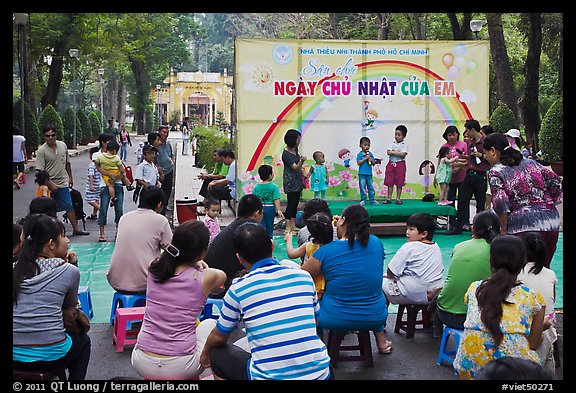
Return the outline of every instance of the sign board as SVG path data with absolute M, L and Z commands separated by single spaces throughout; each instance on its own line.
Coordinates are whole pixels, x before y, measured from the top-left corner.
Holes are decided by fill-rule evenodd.
M 356 154 L 360 151 L 359 141 L 364 135 L 371 139 L 371 152 L 383 161 L 373 166 L 373 183 L 377 198 L 381 199 L 387 195 L 387 187 L 383 184 L 388 149 L 393 141 L 396 125 L 406 125 L 408 132 L 405 140 L 408 145 L 406 181 L 402 196 L 408 199 L 419 199 L 427 192 L 437 193 L 432 184 L 439 148 L 445 142 L 441 135 L 449 124 L 457 126 L 462 136 L 464 121 L 475 118 L 484 126 L 489 120 L 489 41 L 385 41 L 237 39 L 235 44 L 238 147 L 238 197 L 250 192 L 259 180 L 257 168 L 264 163 L 274 166 L 276 184 L 282 189 L 284 134 L 290 128 L 301 132 L 300 154 L 308 157 L 306 165 L 313 165 L 313 153 L 320 150 L 324 153 L 329 173 L 329 187 L 326 194 L 326 200 L 359 200 Z M 305 200 L 313 198 L 311 190 L 304 190 L 302 195 Z

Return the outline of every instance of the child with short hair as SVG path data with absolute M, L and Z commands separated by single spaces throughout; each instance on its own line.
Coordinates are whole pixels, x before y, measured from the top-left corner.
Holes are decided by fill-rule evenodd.
M 389 303 L 398 304 L 428 304 L 437 294 L 443 286 L 443 270 L 442 253 L 437 243 L 433 241 L 436 225 L 435 219 L 429 213 L 417 213 L 410 216 L 406 223 L 406 234 L 407 242 L 401 246 L 389 263 L 383 279 L 382 288 Z
M 448 205 L 453 203 L 452 201 L 447 199 L 449 188 L 449 184 L 451 180 L 452 176 L 452 163 L 456 161 L 460 157 L 456 156 L 452 157 L 451 149 L 446 146 L 442 146 L 439 150 L 437 157 L 439 160 L 436 176 L 436 181 L 440 187 L 438 205 Z
M 377 205 L 378 203 L 375 199 L 375 193 L 372 181 L 372 168 L 375 162 L 374 155 L 370 152 L 371 140 L 367 137 L 361 137 L 359 143 L 361 150 L 357 155 L 356 160 L 359 167 L 358 172 L 361 201 L 359 205 L 364 206 L 366 202 L 366 192 L 368 193 L 368 197 L 371 205 Z
M 333 231 L 332 218 L 325 213 L 316 213 L 306 220 L 306 226 L 310 234 L 310 240 L 304 243 L 295 249 L 293 247 L 292 236 L 291 232 L 286 233 L 285 237 L 287 256 L 292 259 L 304 257 L 304 262 L 313 255 L 314 252 L 324 245 L 330 243 L 333 239 Z M 320 300 L 325 290 L 325 280 L 323 274 L 314 278 L 314 281 L 318 298 Z
M 313 154 L 313 158 L 316 163 L 310 167 L 308 175 L 310 179 L 310 188 L 314 193 L 314 199 L 320 199 L 324 200 L 328 186 L 328 170 L 325 164 L 325 156 L 323 152 L 319 151 L 315 151 Z
M 100 186 L 101 176 L 100 172 L 96 169 L 96 165 L 93 161 L 93 155 L 101 149 L 97 146 L 93 146 L 89 151 L 89 155 L 90 161 L 87 168 L 87 177 L 85 195 L 85 201 L 93 207 L 93 213 L 86 218 L 93 220 L 97 219 L 97 215 L 100 208 Z
M 136 156 L 136 160 L 137 164 L 140 164 L 142 162 L 143 158 L 143 148 L 145 144 L 143 141 L 140 141 L 138 147 L 135 151 Z
M 121 179 L 122 183 L 126 186 L 128 191 L 134 190 L 134 188 L 131 184 L 126 175 L 123 164 L 117 153 L 119 149 L 119 144 L 114 140 L 110 140 L 106 146 L 106 151 L 99 155 L 97 157 L 94 161 L 97 169 L 102 174 L 102 178 L 108 188 L 109 194 L 111 199 L 110 206 L 115 206 L 117 199 L 114 186 L 115 180 L 107 174 L 103 172 L 103 170 L 114 175 L 119 173 L 122 175 Z
M 40 197 L 44 196 L 49 197 L 51 196 L 50 188 L 49 190 L 48 184 L 50 180 L 50 174 L 45 170 L 41 170 L 36 173 L 35 183 L 37 183 L 38 187 L 37 191 L 35 195 L 36 197 Z
M 394 139 L 387 151 L 389 158 L 385 171 L 384 185 L 386 185 L 388 189 L 388 198 L 383 202 L 386 204 L 390 204 L 394 188 L 396 185 L 396 204 L 402 204 L 401 196 L 403 186 L 405 185 L 406 175 L 406 165 L 405 158 L 408 153 L 408 145 L 405 140 L 407 133 L 407 127 L 404 125 L 398 125 L 395 130 Z
M 221 230 L 219 222 L 218 217 L 221 213 L 221 203 L 219 200 L 211 198 L 207 198 L 204 202 L 205 215 L 203 219 L 204 224 L 208 228 L 210 235 L 209 244 L 212 243 L 213 239 L 219 234 Z
M 256 184 L 251 194 L 257 195 L 262 200 L 263 206 L 263 217 L 261 223 L 268 231 L 269 237 L 273 239 L 274 217 L 277 215 L 281 220 L 283 216 L 280 205 L 280 194 L 279 187 L 271 181 L 274 179 L 274 172 L 272 166 L 263 163 L 258 169 L 258 173 L 262 183 Z
M 138 165 L 134 174 L 134 178 L 136 182 L 136 188 L 133 196 L 133 200 L 136 204 L 142 189 L 152 186 L 161 186 L 159 172 L 154 161 L 155 156 L 157 151 L 155 147 L 149 144 L 145 144 L 142 149 L 142 155 L 143 159 L 141 163 Z

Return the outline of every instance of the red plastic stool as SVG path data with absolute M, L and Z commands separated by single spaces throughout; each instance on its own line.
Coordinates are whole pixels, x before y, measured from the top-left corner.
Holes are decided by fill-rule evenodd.
M 394 332 L 399 333 L 402 329 L 406 334 L 406 338 L 413 338 L 417 325 L 422 325 L 422 329 L 428 328 L 432 326 L 431 315 L 428 310 L 428 304 L 399 304 L 398 309 Z M 406 320 L 403 320 L 403 316 L 405 309 L 407 312 L 407 316 Z M 422 312 L 422 317 L 418 321 L 417 317 L 420 311 Z
M 143 321 L 144 317 L 145 307 L 133 307 L 131 308 L 117 308 L 114 323 L 113 343 L 116 345 L 116 352 L 123 352 L 126 345 L 132 345 L 136 343 L 136 337 L 139 331 L 140 330 L 131 330 L 127 331 L 127 322 Z

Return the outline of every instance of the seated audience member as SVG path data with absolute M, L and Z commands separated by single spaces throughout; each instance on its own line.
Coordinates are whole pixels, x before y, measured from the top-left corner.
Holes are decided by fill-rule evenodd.
M 544 339 L 542 344 L 536 350 L 540 357 L 545 363 L 544 365 L 553 373 L 555 373 L 555 363 L 553 349 L 553 344 L 557 339 L 557 333 L 554 326 L 555 318 L 554 307 L 556 295 L 556 286 L 558 279 L 554 271 L 545 267 L 546 259 L 546 244 L 539 232 L 528 232 L 522 238 L 526 248 L 526 264 L 518 276 L 518 280 L 530 288 L 539 291 L 546 301 L 546 309 L 545 320 L 550 323 L 550 327 L 544 330 Z
M 45 197 L 36 197 L 31 200 L 29 206 L 29 210 L 28 215 L 44 213 L 52 217 L 57 218 L 57 202 L 53 198 L 49 197 Z M 26 217 L 22 217 L 17 223 L 23 226 L 25 221 Z
M 443 265 L 441 251 L 437 243 L 433 241 L 436 226 L 434 218 L 426 213 L 417 213 L 410 216 L 406 223 L 407 228 L 406 233 L 407 242 L 400 247 L 388 265 L 386 275 L 383 280 L 382 288 L 389 302 L 395 304 L 428 304 L 438 293 L 443 285 Z
M 220 200 L 230 200 L 236 198 L 236 161 L 234 152 L 231 150 L 225 150 L 222 154 L 224 164 L 229 166 L 226 177 L 221 179 L 213 180 L 207 185 L 207 194 L 206 198 L 214 198 Z
M 149 266 L 152 261 L 160 256 L 162 250 L 172 242 L 172 231 L 168 219 L 160 213 L 163 207 L 164 199 L 164 193 L 159 187 L 151 186 L 141 191 L 139 205 L 137 209 L 123 215 L 119 221 L 115 245 L 110 262 L 110 267 L 106 275 L 109 284 L 118 292 L 130 294 L 145 294 Z
M 223 290 L 218 293 L 211 294 L 210 297 L 215 297 L 220 298 L 224 296 L 223 292 L 229 288 L 233 278 L 244 269 L 236 255 L 237 250 L 234 245 L 234 234 L 237 228 L 242 224 L 246 222 L 255 222 L 260 223 L 263 215 L 263 204 L 258 196 L 251 194 L 246 194 L 240 200 L 238 204 L 238 215 L 236 219 L 222 230 L 212 241 L 209 246 L 204 261 L 211 267 L 222 270 L 226 273 L 227 277 Z
M 197 319 L 205 304 L 210 291 L 224 283 L 226 277 L 223 271 L 207 267 L 202 259 L 208 249 L 209 231 L 200 221 L 190 220 L 181 224 L 175 229 L 172 241 L 163 254 L 150 265 L 149 270 L 146 294 L 147 303 L 143 322 L 131 359 L 132 365 L 141 377 L 151 380 L 169 380 L 190 379 L 198 376 L 203 370 L 200 364 L 200 355 L 207 337 L 213 326 L 207 319 L 197 325 Z
M 312 216 L 317 213 L 324 213 L 332 218 L 333 216 L 328 204 L 325 200 L 319 199 L 309 199 L 305 204 L 302 213 L 302 219 L 304 223 Z M 313 240 L 307 227 L 303 226 L 298 232 L 297 241 L 298 247 L 307 242 Z M 338 240 L 338 238 L 336 226 L 333 226 L 333 240 Z M 305 255 L 301 259 L 303 263 L 309 258 Z
M 523 241 L 515 235 L 503 235 L 492 240 L 490 247 L 490 264 L 493 272 L 488 279 L 476 281 L 470 285 L 464 299 L 468 306 L 467 316 L 464 325 L 464 329 L 453 365 L 461 379 L 474 379 L 477 370 L 493 359 L 509 356 L 527 359 L 543 364 L 535 350 L 540 346 L 543 340 L 543 330 L 551 325 L 545 322 L 545 301 L 540 293 L 520 283 L 517 278 L 526 262 L 526 253 Z
M 22 232 L 23 228 L 21 224 L 15 223 L 13 223 L 13 265 L 17 262 L 23 239 L 22 238 Z
M 213 155 L 213 159 L 215 163 L 213 171 L 210 174 L 202 173 L 198 175 L 198 179 L 203 181 L 199 194 L 205 198 L 207 197 L 208 191 L 208 185 L 214 180 L 218 180 L 226 178 L 228 172 L 229 166 L 223 162 L 223 156 L 225 149 L 221 148 L 217 149 L 214 149 Z M 203 206 L 203 202 L 198 202 L 198 206 Z
M 554 375 L 548 370 L 540 364 L 531 360 L 515 357 L 508 356 L 500 358 L 494 359 L 483 366 L 479 368 L 476 374 L 475 380 L 506 380 L 510 381 L 515 380 L 522 380 L 526 381 L 535 380 L 555 380 Z
M 234 380 L 264 380 L 277 379 L 325 380 L 330 378 L 330 359 L 324 344 L 317 335 L 315 318 L 319 310 L 319 306 L 313 281 L 308 273 L 281 265 L 272 256 L 274 244 L 264 227 L 255 223 L 244 223 L 237 228 L 234 238 L 234 244 L 241 263 L 249 272 L 242 277 L 235 279 L 225 296 L 221 315 L 207 340 L 201 355 L 201 364 L 205 367 L 211 367 L 215 378 Z M 241 320 L 245 325 L 248 350 L 228 342 L 229 337 L 237 328 Z
M 463 330 L 468 306 L 464 303 L 464 296 L 471 283 L 475 281 L 486 279 L 491 275 L 491 269 L 489 260 L 491 240 L 500 235 L 500 222 L 498 216 L 492 211 L 484 210 L 474 216 L 472 228 L 472 238 L 455 245 L 452 253 L 451 260 L 443 287 L 438 295 L 436 313 L 440 321 L 445 325 L 456 329 Z
M 54 218 L 44 214 L 34 214 L 26 220 L 23 230 L 23 240 L 18 262 L 13 269 L 13 367 L 19 370 L 34 371 L 49 370 L 65 366 L 68 370 L 70 380 L 84 380 L 90 357 L 90 337 L 86 334 L 77 334 L 65 331 L 62 308 L 76 307 L 78 303 L 78 290 L 80 273 L 76 265 L 76 256 L 68 251 L 69 240 L 66 235 L 63 223 Z
M 308 271 L 313 278 L 324 275 L 326 289 L 320 301 L 320 313 L 318 317 L 318 327 L 322 329 L 335 330 L 373 330 L 379 353 L 389 354 L 392 349 L 392 343 L 385 338 L 384 331 L 388 314 L 387 303 L 382 291 L 382 281 L 385 253 L 383 244 L 377 237 L 369 233 L 369 216 L 367 210 L 359 205 L 349 205 L 343 211 L 336 224 L 339 240 L 329 242 L 321 247 L 302 265 L 302 269 Z

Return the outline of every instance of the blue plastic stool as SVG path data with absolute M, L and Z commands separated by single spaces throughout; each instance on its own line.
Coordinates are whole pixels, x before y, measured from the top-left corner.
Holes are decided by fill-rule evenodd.
M 205 304 L 203 309 L 198 317 L 198 321 L 202 321 L 208 318 L 214 319 L 218 319 L 221 310 L 223 305 L 223 299 L 213 298 L 208 298 Z M 213 306 L 217 306 L 219 313 L 215 315 Z
M 446 361 L 452 365 L 454 361 L 459 345 L 461 336 L 463 331 L 446 326 L 443 331 L 440 348 L 437 360 L 437 365 L 442 365 L 442 361 Z M 447 350 L 447 346 L 449 339 L 452 335 L 454 342 L 454 350 L 450 351 Z
M 91 319 L 93 318 L 93 309 L 90 292 L 90 288 L 87 286 L 79 286 L 78 291 L 78 299 L 80 302 L 82 311 Z
M 112 300 L 112 304 L 110 318 L 110 325 L 114 324 L 116 308 L 125 308 L 140 307 L 145 306 L 146 302 L 146 295 L 126 294 L 115 292 Z M 130 325 L 128 329 L 130 331 Z

